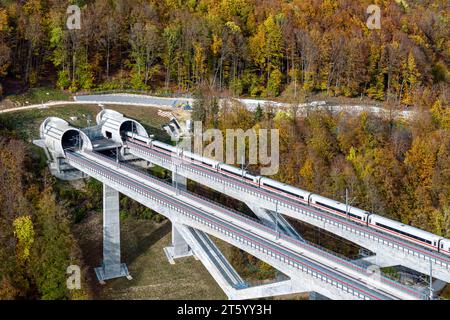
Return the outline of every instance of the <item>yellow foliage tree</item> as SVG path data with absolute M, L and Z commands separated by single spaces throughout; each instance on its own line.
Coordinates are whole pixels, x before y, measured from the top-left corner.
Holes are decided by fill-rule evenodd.
M 413 142 L 412 148 L 406 153 L 405 164 L 410 167 L 410 171 L 413 179 L 412 183 L 417 186 L 420 185 L 426 187 L 431 186 L 433 175 L 433 170 L 435 166 L 436 160 L 436 155 L 434 154 L 433 149 L 429 142 L 429 139 L 418 137 Z
M 450 108 L 443 108 L 440 100 L 436 100 L 431 109 L 431 113 L 433 118 L 433 121 L 444 130 L 450 130 Z
M 306 189 L 311 190 L 313 189 L 313 183 L 314 173 L 313 164 L 312 160 L 308 158 L 303 166 L 300 170 L 300 175 L 303 179 L 302 184 Z
M 414 56 L 412 50 L 410 50 L 407 59 L 403 61 L 403 82 L 404 92 L 402 102 L 407 105 L 412 105 L 413 103 L 412 96 L 413 98 L 413 92 L 419 80 L 420 74 L 417 68 Z
M 31 216 L 22 216 L 15 219 L 13 223 L 14 233 L 17 239 L 17 258 L 20 264 L 24 264 L 29 259 L 31 247 L 34 242 L 35 234 L 32 219 L 31 221 Z

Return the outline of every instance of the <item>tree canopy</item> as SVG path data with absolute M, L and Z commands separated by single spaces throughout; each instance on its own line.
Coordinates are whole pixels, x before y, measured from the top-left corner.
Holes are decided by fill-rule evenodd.
M 14 1 L 3 0 L 0 4 L 0 82 L 16 79 L 26 88 L 50 81 L 60 88 L 72 90 L 131 88 L 135 89 L 185 92 L 206 85 L 221 91 L 228 91 L 235 95 L 277 96 L 287 88 L 294 87 L 294 94 L 317 92 L 352 97 L 362 95 L 406 105 L 414 104 L 414 92 L 425 87 L 440 92 L 448 88 L 449 40 L 448 22 L 449 4 L 444 0 L 418 2 L 380 1 L 382 21 L 381 30 L 370 30 L 366 25 L 366 9 L 373 1 L 332 0 L 320 1 L 310 0 L 274 1 L 240 0 L 193 0 L 189 1 L 123 0 L 109 1 L 103 0 L 75 1 L 81 8 L 81 30 L 68 30 L 66 26 L 67 14 L 67 0 L 36 0 Z

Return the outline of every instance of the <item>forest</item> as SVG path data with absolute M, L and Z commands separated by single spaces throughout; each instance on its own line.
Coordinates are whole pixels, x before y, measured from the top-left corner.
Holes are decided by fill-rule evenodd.
M 165 94 L 195 91 L 200 87 L 212 88 L 221 94 L 234 96 L 275 97 L 282 95 L 294 101 L 301 100 L 313 93 L 323 93 L 329 96 L 367 97 L 395 105 L 414 105 L 414 94 L 420 94 L 426 88 L 435 96 L 445 94 L 449 78 L 448 69 L 449 55 L 449 3 L 445 0 L 402 1 L 386 0 L 373 1 L 331 0 L 131 0 L 98 0 L 94 1 L 32 0 L 17 1 L 0 0 L 0 80 L 5 94 L 18 88 L 24 90 L 44 84 L 49 84 L 71 92 L 93 90 L 135 89 Z M 374 3 L 381 7 L 381 30 L 370 30 L 366 25 L 366 8 Z M 77 4 L 81 9 L 81 30 L 69 30 L 66 26 L 68 4 Z
M 71 231 L 71 218 L 68 211 L 58 203 L 54 191 L 55 181 L 45 169 L 45 162 L 24 142 L 15 138 L 13 134 L 4 130 L 0 125 L 0 265 L 0 300 L 7 299 L 43 299 L 47 300 L 64 299 L 84 299 L 88 296 L 85 290 L 77 290 L 69 291 L 65 285 L 67 277 L 66 272 L 68 265 L 82 265 L 80 250 Z
M 450 237 L 450 111 L 437 100 L 430 107 L 425 101 L 411 119 L 395 118 L 385 118 L 373 113 L 365 112 L 353 115 L 346 112 L 332 112 L 325 110 L 308 110 L 306 116 L 298 116 L 296 107 L 276 112 L 270 108 L 265 109 L 259 108 L 254 112 L 249 111 L 235 99 L 223 106 L 218 113 L 217 100 L 214 96 L 200 96 L 194 107 L 193 119 L 203 121 L 208 128 L 215 127 L 224 132 L 228 129 L 256 129 L 263 128 L 278 129 L 280 136 L 280 169 L 275 179 L 337 200 L 345 203 L 345 188 L 349 190 L 352 205 L 380 214 L 446 237 Z M 258 171 L 258 166 L 252 166 L 251 170 Z

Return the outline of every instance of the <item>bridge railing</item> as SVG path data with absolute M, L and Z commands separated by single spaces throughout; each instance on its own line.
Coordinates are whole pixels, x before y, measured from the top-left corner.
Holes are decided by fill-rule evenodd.
M 346 279 L 339 276 L 335 277 L 331 276 L 320 270 L 311 266 L 309 262 L 301 261 L 292 256 L 276 251 L 268 246 L 241 233 L 229 229 L 210 219 L 205 217 L 188 207 L 181 209 L 182 203 L 178 206 L 157 195 L 148 187 L 140 183 L 133 182 L 127 183 L 123 180 L 127 179 L 114 177 L 116 174 L 110 170 L 106 170 L 100 167 L 96 168 L 92 163 L 74 153 L 68 152 L 66 155 L 69 161 L 82 168 L 81 171 L 90 171 L 89 175 L 93 176 L 97 175 L 113 183 L 128 189 L 157 203 L 158 205 L 166 207 L 187 217 L 211 229 L 221 233 L 230 238 L 237 241 L 246 246 L 254 249 L 263 254 L 286 264 L 321 281 L 350 294 L 360 299 L 379 299 L 383 298 L 375 293 L 369 293 L 349 283 Z
M 263 224 L 258 220 L 243 214 L 238 211 L 212 201 L 210 199 L 186 190 L 177 190 L 170 184 L 166 181 L 150 175 L 138 169 L 134 166 L 124 163 L 114 161 L 112 158 L 97 153 L 89 152 L 83 152 L 92 155 L 128 172 L 145 180 L 152 180 L 152 182 L 192 199 L 195 201 L 201 200 L 209 206 L 220 210 L 223 214 L 231 215 L 243 222 L 251 225 L 270 234 L 276 238 L 278 237 L 296 246 L 322 256 L 338 264 L 349 268 L 365 275 L 373 276 L 377 276 L 381 283 L 394 287 L 402 291 L 422 299 L 425 298 L 424 293 L 413 289 L 396 281 L 396 280 L 380 273 L 375 275 L 368 269 L 357 265 L 345 256 L 338 255 L 334 252 L 307 241 L 300 241 L 287 235 L 278 233 L 271 228 Z
M 223 184 L 230 187 L 273 203 L 278 205 L 280 209 L 284 208 L 320 221 L 337 226 L 343 229 L 359 235 L 395 249 L 417 257 L 425 261 L 430 261 L 445 268 L 450 270 L 450 263 L 443 261 L 443 257 L 433 257 L 429 255 L 433 253 L 425 253 L 409 244 L 404 243 L 396 239 L 390 239 L 385 235 L 375 230 L 366 230 L 352 222 L 347 220 L 343 221 L 343 219 L 337 216 L 332 218 L 328 215 L 315 209 L 309 208 L 302 204 L 298 203 L 294 205 L 290 204 L 288 200 L 284 201 L 278 201 L 268 196 L 252 190 L 249 188 L 244 188 L 215 175 L 208 174 L 185 164 L 175 164 L 184 170 L 188 171 L 200 176 Z M 155 155 L 151 153 L 148 145 L 143 146 L 136 142 L 128 140 L 128 147 L 130 148 L 130 142 L 132 143 L 131 147 L 136 147 L 140 153 L 154 158 L 161 162 L 166 163 L 171 166 L 174 166 L 172 159 L 168 160 Z M 189 161 L 195 164 L 195 161 Z

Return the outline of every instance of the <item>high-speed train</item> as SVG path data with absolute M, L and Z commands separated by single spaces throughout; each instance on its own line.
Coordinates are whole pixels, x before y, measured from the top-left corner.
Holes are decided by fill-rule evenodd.
M 406 239 L 413 242 L 450 256 L 450 240 L 419 229 L 357 208 L 301 189 L 264 177 L 253 175 L 247 171 L 238 168 L 215 160 L 210 159 L 188 151 L 183 151 L 179 148 L 157 141 L 128 133 L 127 135 L 137 143 L 143 143 L 158 151 L 187 160 L 195 164 L 259 187 L 319 209 L 349 219 L 353 221 L 398 237 Z

